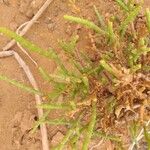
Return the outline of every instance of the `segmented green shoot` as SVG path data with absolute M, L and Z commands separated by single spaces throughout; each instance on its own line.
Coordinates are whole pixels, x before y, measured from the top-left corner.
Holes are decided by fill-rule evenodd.
M 116 97 L 112 97 L 108 99 L 107 109 L 108 113 L 113 113 L 114 110 L 117 103 L 116 99 L 114 98 Z
M 51 149 L 54 150 L 64 150 L 62 149 L 66 146 L 65 145 L 69 140 L 72 135 L 73 135 L 74 131 L 72 128 L 68 130 L 68 131 L 58 146 L 54 148 Z
M 79 38 L 79 36 L 77 35 L 75 36 L 73 36 L 70 41 L 70 42 L 63 41 L 59 41 L 59 43 L 61 47 L 67 54 L 71 54 L 72 55 L 74 50 L 75 50 L 77 42 Z
M 96 107 L 96 102 L 97 101 L 93 100 L 92 110 L 92 114 L 90 122 L 87 128 L 87 132 L 83 143 L 82 150 L 88 150 L 88 147 L 93 134 L 95 125 L 96 123 L 96 118 L 97 114 Z
M 38 69 L 43 79 L 48 82 L 53 82 L 53 80 L 49 75 L 46 70 L 41 67 L 38 68 Z
M 71 105 L 63 104 L 43 104 L 39 105 L 36 107 L 48 110 L 72 110 L 72 106 Z
M 23 90 L 33 94 L 43 95 L 41 92 L 26 85 L 15 80 L 13 80 L 3 75 L 0 75 L 0 80 L 6 81 L 7 82 L 21 89 L 23 89 Z
M 57 74 L 59 75 L 55 74 L 51 74 L 45 73 L 47 72 L 43 70 L 45 69 L 39 68 L 39 70 L 43 78 L 45 78 L 45 80 L 53 82 L 57 83 L 56 82 L 62 83 L 66 83 L 67 84 L 72 82 L 81 83 L 82 82 L 81 79 L 75 76 L 67 74 L 67 76 L 65 73 L 65 75 L 61 73 Z
M 34 126 L 32 130 L 31 129 L 31 133 L 35 133 L 35 132 L 39 126 L 43 124 L 44 120 L 45 121 L 49 114 L 51 110 L 47 110 L 43 115 L 42 117 L 37 120 L 39 121 L 36 121 Z
M 71 138 L 69 143 L 71 144 L 72 150 L 78 150 L 77 144 L 82 133 L 85 129 L 86 128 L 83 128 L 79 123 L 75 129 L 75 133 L 73 137 Z
M 148 150 L 150 150 L 150 130 L 149 133 L 146 127 L 144 127 L 144 136 L 147 143 Z
M 115 70 L 104 60 L 100 60 L 100 65 L 107 71 L 114 76 L 118 78 L 119 74 L 115 71 L 117 70 Z
M 45 94 L 47 98 L 53 101 L 54 100 L 60 96 L 66 89 L 66 84 L 60 83 L 55 83 L 54 85 L 53 83 L 54 89 L 52 90 L 53 91 L 47 94 Z
M 88 80 L 87 76 L 83 76 L 82 81 L 84 85 L 83 91 L 85 92 L 83 93 L 88 93 L 90 88 L 89 85 L 89 78 Z
M 87 74 L 87 72 L 91 70 L 93 67 L 92 66 L 92 62 L 88 56 L 86 56 L 86 53 L 85 55 L 82 51 L 78 51 L 79 54 L 78 54 L 80 57 L 80 63 L 81 69 L 80 67 L 81 71 L 79 71 L 83 74 Z M 81 63 L 82 60 L 82 65 Z
M 134 0 L 128 0 L 127 2 L 127 6 L 130 12 L 131 11 L 135 8 L 135 3 L 137 5 L 138 4 L 139 6 L 140 2 L 136 3 L 136 1 Z M 141 1 L 142 1 L 143 0 L 141 0 Z
M 147 23 L 147 27 L 150 34 L 150 11 L 148 7 L 146 10 L 146 18 L 147 22 L 145 23 Z
M 57 56 L 53 53 L 48 51 L 46 51 L 42 49 L 36 45 L 25 39 L 14 32 L 4 27 L 0 27 L 0 33 L 2 33 L 9 37 L 14 39 L 15 41 L 20 43 L 23 47 L 28 49 L 34 52 L 36 52 L 47 57 L 51 59 L 55 58 Z
M 50 102 L 46 104 L 36 106 L 45 110 L 45 114 L 36 123 L 33 130 L 34 131 L 41 125 L 45 123 L 49 125 L 62 125 L 68 127 L 68 131 L 60 143 L 53 150 L 63 150 L 68 143 L 71 144 L 73 150 L 76 149 L 81 149 L 77 147 L 77 143 L 84 134 L 84 142 L 83 140 L 82 150 L 88 150 L 89 144 L 92 138 L 101 138 L 105 140 L 109 140 L 113 141 L 117 143 L 121 143 L 120 137 L 115 136 L 106 133 L 95 131 L 96 120 L 97 114 L 97 109 L 96 102 L 92 100 L 92 113 L 90 121 L 85 126 L 80 122 L 74 124 L 75 121 L 70 116 L 74 115 L 75 119 L 82 110 L 84 111 L 84 107 L 80 109 L 81 106 L 77 105 L 82 100 L 88 99 L 91 94 L 91 79 L 97 82 L 96 85 L 100 83 L 101 86 L 105 86 L 106 83 L 109 84 L 107 79 L 102 78 L 101 72 L 104 71 L 115 77 L 119 79 L 123 72 L 119 71 L 114 65 L 107 63 L 113 60 L 114 55 L 108 52 L 104 52 L 100 55 L 101 59 L 99 64 L 97 66 L 97 62 L 93 62 L 86 54 L 82 53 L 81 50 L 77 51 L 76 45 L 78 41 L 79 37 L 74 35 L 69 42 L 63 41 L 65 40 L 60 41 L 60 45 L 69 59 L 69 63 L 73 64 L 72 68 L 67 70 L 65 66 L 60 59 L 57 54 L 53 49 L 45 50 L 37 46 L 25 39 L 5 28 L 0 28 L 0 32 L 5 34 L 9 37 L 13 38 L 23 46 L 31 51 L 36 52 L 50 59 L 53 59 L 57 64 L 57 68 L 55 73 L 51 74 L 46 71 L 42 68 L 38 68 L 40 73 L 44 80 L 51 84 L 52 84 L 53 90 L 49 93 L 40 94 L 46 98 L 50 100 Z M 94 9 L 99 21 L 100 27 L 88 20 L 81 18 L 65 15 L 64 18 L 72 22 L 77 23 L 95 31 L 97 35 L 102 34 L 108 39 L 108 43 L 105 43 L 106 48 L 112 46 L 111 52 L 113 51 L 118 37 L 117 33 L 117 28 L 113 28 L 113 24 L 116 20 L 112 17 L 113 22 L 109 21 L 108 20 L 108 24 L 105 24 L 104 19 L 98 11 L 95 5 Z M 122 0 L 116 0 L 120 7 L 126 12 L 127 18 L 121 23 L 120 30 L 122 36 L 124 36 L 129 25 L 129 24 L 133 22 L 138 14 L 141 8 L 139 5 L 135 6 L 133 5 L 133 1 L 129 0 L 127 4 Z M 141 68 L 141 64 L 138 64 L 141 55 L 146 55 L 150 50 L 147 46 L 145 39 L 140 39 L 139 44 L 135 46 L 134 43 L 130 50 L 129 56 L 130 66 L 130 72 L 134 70 L 134 72 Z M 112 99 L 107 101 L 106 108 L 106 113 L 113 113 L 116 105 L 116 101 L 114 97 Z M 50 119 L 49 114 L 53 110 L 62 112 L 61 118 Z M 137 128 L 133 126 L 130 130 L 134 142 L 137 136 Z M 0 76 L 0 80 L 4 80 L 8 82 L 21 88 L 24 88 L 23 86 L 11 80 L 9 80 Z M 147 9 L 146 13 L 148 30 L 150 31 L 150 13 L 148 9 Z M 29 87 L 25 87 L 25 91 L 30 91 L 31 93 L 38 94 L 39 91 L 33 91 Z M 57 98 L 63 95 L 63 102 L 58 102 Z M 149 136 L 145 132 L 145 138 L 149 140 Z M 120 45 L 117 45 L 118 51 Z M 125 42 L 120 40 L 117 44 L 120 42 Z M 84 119 L 84 115 L 80 118 Z M 65 112 L 68 115 L 64 116 Z M 120 19 L 119 23 L 122 21 Z M 104 42 L 106 41 L 104 38 Z M 85 105 L 85 109 L 87 108 Z
M 72 22 L 86 26 L 86 27 L 91 29 L 100 34 L 105 34 L 103 35 L 107 34 L 107 33 L 95 24 L 92 22 L 82 18 L 72 16 L 66 15 L 65 14 L 64 19 L 65 19 Z
M 105 29 L 106 26 L 104 20 L 103 16 L 100 14 L 96 6 L 94 4 L 93 8 L 94 7 L 95 14 L 96 14 L 99 21 L 100 27 L 103 29 Z
M 79 37 L 77 34 L 76 36 L 72 36 L 71 40 L 69 42 L 63 41 L 65 40 L 59 41 L 59 44 L 63 50 L 64 50 L 66 54 L 69 58 L 70 63 L 74 63 L 73 64 L 75 68 L 76 70 L 77 68 L 76 72 L 77 70 L 82 73 L 83 73 L 83 68 L 80 63 L 80 58 L 77 57 L 76 47 L 78 39 L 79 39 Z
M 113 52 L 110 52 L 109 51 L 105 52 L 102 56 L 102 60 L 103 59 L 107 61 L 109 61 L 113 59 L 115 55 Z
M 58 118 L 53 120 L 49 119 L 45 119 L 42 123 L 46 123 L 45 124 L 58 126 L 59 125 L 72 125 L 67 121 L 65 120 L 67 119 L 62 118 Z
M 116 38 L 113 28 L 113 23 L 109 21 L 108 20 L 108 25 L 107 29 L 108 35 L 108 42 L 110 45 L 115 44 Z
M 85 73 L 88 75 L 96 75 L 102 72 L 104 68 L 100 65 L 99 66 L 92 69 L 90 69 Z
M 150 72 L 150 65 L 143 65 L 142 67 L 142 71 L 143 70 L 147 72 Z
M 124 1 L 125 0 L 115 0 L 120 7 L 127 12 L 129 12 L 129 9 L 127 5 Z
M 137 6 L 134 10 L 129 13 L 127 17 L 121 24 L 120 28 L 120 32 L 122 37 L 124 36 L 129 24 L 133 22 L 139 13 L 141 9 L 141 6 Z
M 79 62 L 76 60 L 72 59 L 71 61 L 72 63 L 78 71 L 82 74 L 84 73 L 84 69 L 80 63 L 81 62 Z
M 141 38 L 139 41 L 139 45 L 137 49 L 135 48 L 132 50 L 131 50 L 129 58 L 129 63 L 131 67 L 132 69 L 133 67 L 133 70 L 140 68 L 140 65 L 142 64 L 137 64 L 138 59 L 143 55 L 147 55 L 148 52 L 150 52 L 150 48 L 148 47 L 147 46 L 147 45 L 144 38 Z
M 121 142 L 121 141 L 120 137 L 119 137 L 109 134 L 103 132 L 95 131 L 93 135 L 93 139 L 94 137 L 97 138 L 103 138 L 105 140 L 110 140 L 116 142 Z
M 136 122 L 134 121 L 130 124 L 129 129 L 132 141 L 137 144 L 137 137 L 139 129 L 139 124 Z
M 81 51 L 79 51 L 79 54 L 81 57 L 86 63 L 86 65 L 92 66 L 92 62 L 88 56 L 84 53 Z
M 137 64 L 131 67 L 131 72 L 133 72 L 133 73 L 141 69 L 142 67 L 142 65 L 141 64 Z
M 81 115 L 77 120 L 72 122 L 70 130 L 69 128 L 66 134 L 60 143 L 61 144 L 59 144 L 55 147 L 51 149 L 55 150 L 63 150 L 63 149 L 65 146 L 68 141 L 69 143 L 70 138 L 74 135 L 76 130 L 74 130 L 78 127 L 81 117 L 80 119 Z
M 31 42 L 20 36 L 14 32 L 4 27 L 0 27 L 0 33 L 2 33 L 9 37 L 14 39 L 16 42 L 20 43 L 23 47 L 28 49 L 29 50 L 33 52 L 35 52 L 39 54 L 48 58 L 48 59 L 52 59 L 55 60 L 56 63 L 61 67 L 63 71 L 67 74 L 68 71 L 66 69 L 56 53 L 52 48 L 47 50 L 45 50 L 39 47 Z

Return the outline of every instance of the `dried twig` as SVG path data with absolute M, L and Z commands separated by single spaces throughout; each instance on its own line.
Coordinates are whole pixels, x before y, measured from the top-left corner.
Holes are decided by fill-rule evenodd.
M 8 50 L 10 51 L 4 51 L 0 52 L 0 58 L 8 57 L 10 56 L 14 56 L 14 57 L 17 61 L 18 63 L 24 71 L 28 79 L 35 90 L 39 90 L 38 86 L 35 79 L 26 63 L 24 61 L 19 55 L 18 53 L 12 50 Z M 47 133 L 46 125 L 44 124 L 43 123 L 40 127 L 42 139 L 42 142 L 43 150 L 49 150 L 48 138 Z M 35 95 L 36 103 L 38 105 L 42 104 L 42 100 L 40 96 L 39 95 Z M 40 119 L 43 115 L 43 110 L 39 108 L 38 109 L 38 115 Z
M 33 59 L 25 49 L 17 42 L 17 45 L 24 54 L 28 56 L 30 60 L 34 63 L 36 67 L 38 66 L 37 62 Z M 20 34 L 21 29 L 22 29 L 30 22 L 28 21 L 26 22 L 19 26 L 19 27 L 16 31 L 17 34 Z
M 40 17 L 42 13 L 43 15 L 43 13 L 50 4 L 51 2 L 52 4 L 53 0 L 47 0 L 35 15 L 28 23 L 23 29 L 20 33 L 19 35 L 21 36 L 25 35 L 25 34 L 32 26 Z M 4 51 L 8 50 L 16 43 L 15 40 L 11 40 L 3 49 Z

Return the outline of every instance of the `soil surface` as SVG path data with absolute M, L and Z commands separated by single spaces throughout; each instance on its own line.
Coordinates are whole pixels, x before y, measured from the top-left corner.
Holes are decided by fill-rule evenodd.
M 42 150 L 41 145 L 40 133 L 38 130 L 34 135 L 28 134 L 33 126 L 34 122 L 37 118 L 37 111 L 36 111 L 34 95 L 26 93 L 18 88 L 11 86 L 5 82 L 0 81 L 0 150 Z M 59 54 L 63 59 L 63 56 L 57 42 L 60 39 L 69 39 L 72 34 L 78 29 L 78 25 L 69 25 L 63 18 L 63 14 L 71 14 L 84 17 L 93 20 L 95 19 L 93 9 L 93 5 L 96 5 L 102 14 L 108 15 L 114 12 L 116 8 L 113 0 L 87 0 L 77 1 L 76 7 L 75 7 L 69 3 L 69 0 L 54 0 L 54 2 L 52 3 L 41 17 L 26 34 L 25 37 L 37 44 L 43 48 L 47 49 L 50 47 L 54 48 Z M 21 24 L 28 21 L 36 14 L 37 10 L 41 7 L 45 0 L 0 0 L 0 26 L 3 26 L 15 31 Z M 0 74 L 4 74 L 13 79 L 15 79 L 27 84 L 29 83 L 24 73 L 12 56 L 4 59 L 0 59 Z M 31 61 L 25 54 L 21 52 L 19 48 L 15 45 L 12 49 L 18 52 L 28 65 L 31 69 L 33 74 L 38 82 L 40 88 L 45 90 L 50 91 L 50 86 L 41 79 L 35 66 Z M 38 64 L 40 66 L 42 66 L 46 69 L 51 73 L 55 70 L 56 66 L 54 62 L 46 59 L 34 53 L 30 53 L 30 54 Z M 48 130 L 49 134 L 49 143 L 53 145 L 57 144 L 59 138 L 60 140 L 63 136 L 63 130 L 55 128 L 49 126 Z M 82 49 L 87 49 L 87 47 L 90 43 L 88 40 L 88 35 L 85 28 L 77 31 L 81 39 L 78 45 Z M 0 49 L 8 43 L 9 39 L 3 36 L 0 36 Z M 145 7 L 150 7 L 150 0 L 145 0 Z M 106 143 L 107 146 L 110 143 Z M 106 150 L 106 147 L 102 149 Z

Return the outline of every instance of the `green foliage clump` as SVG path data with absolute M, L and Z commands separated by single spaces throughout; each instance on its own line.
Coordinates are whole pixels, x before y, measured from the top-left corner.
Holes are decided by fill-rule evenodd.
M 3 75 L 0 75 L 0 80 L 3 80 L 24 90 L 34 94 L 38 94 L 46 98 L 48 102 L 37 107 L 45 110 L 45 114 L 37 121 L 33 129 L 33 133 L 41 124 L 46 123 L 50 125 L 64 125 L 68 130 L 61 142 L 57 146 L 52 149 L 57 150 L 63 150 L 68 143 L 72 148 L 74 150 L 78 149 L 78 142 L 82 140 L 82 150 L 88 150 L 90 142 L 93 138 L 97 137 L 116 142 L 121 143 L 120 138 L 107 133 L 97 131 L 98 120 L 100 120 L 99 107 L 103 107 L 105 117 L 113 115 L 118 103 L 117 91 L 116 85 L 125 81 L 123 77 L 127 75 L 127 70 L 130 75 L 135 74 L 139 71 L 142 71 L 143 64 L 140 62 L 142 56 L 146 56 L 150 53 L 150 48 L 148 47 L 147 36 L 141 37 L 139 38 L 137 32 L 135 36 L 128 30 L 140 12 L 141 8 L 141 4 L 133 5 L 133 0 L 129 0 L 127 4 L 122 0 L 116 0 L 117 3 L 123 11 L 125 15 L 125 19 L 121 20 L 119 24 L 117 23 L 118 27 L 115 27 L 116 21 L 110 19 L 106 21 L 99 12 L 96 6 L 94 6 L 94 10 L 98 18 L 99 25 L 97 25 L 93 22 L 82 18 L 66 15 L 63 17 L 68 21 L 82 25 L 94 31 L 99 36 L 103 36 L 105 43 L 105 47 L 111 50 L 101 54 L 99 50 L 100 55 L 99 59 L 94 63 L 89 56 L 77 49 L 76 45 L 77 45 L 79 39 L 78 35 L 73 35 L 69 42 L 64 40 L 58 42 L 61 48 L 68 58 L 68 64 L 71 63 L 71 69 L 68 69 L 65 64 L 58 56 L 54 49 L 45 50 L 41 48 L 6 28 L 0 27 L 0 32 L 20 43 L 24 47 L 29 50 L 37 53 L 47 58 L 55 61 L 57 65 L 56 74 L 49 74 L 44 68 L 40 67 L 38 69 L 41 76 L 44 80 L 52 85 L 53 89 L 50 93 L 36 90 L 14 80 L 12 80 Z M 100 99 L 99 93 L 107 87 L 111 87 L 111 89 L 115 94 L 105 98 L 104 102 Z M 136 125 L 134 124 L 130 129 L 133 141 L 135 142 L 138 130 Z M 118 51 L 123 51 L 122 54 L 126 53 L 125 60 L 125 66 L 122 67 L 122 62 L 116 55 Z M 50 120 L 49 115 L 52 111 L 60 111 L 62 115 L 58 118 Z M 146 11 L 147 30 L 150 32 L 150 13 L 148 9 Z M 146 140 L 150 138 L 145 129 L 145 136 Z M 85 118 L 86 113 L 87 114 L 91 115 L 86 121 Z M 63 98 L 63 102 L 61 102 L 57 99 L 62 96 Z M 131 34 L 131 39 L 127 39 L 129 34 Z M 118 63 L 118 59 L 120 62 L 119 65 L 114 65 Z M 103 103 L 107 101 L 106 105 Z

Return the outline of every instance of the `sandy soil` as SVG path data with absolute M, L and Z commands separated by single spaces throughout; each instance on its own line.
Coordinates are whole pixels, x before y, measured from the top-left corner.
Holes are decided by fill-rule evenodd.
M 0 81 L 0 150 L 41 150 L 40 134 L 38 130 L 36 134 L 32 135 L 29 134 L 34 122 L 37 118 L 37 114 L 35 106 L 35 101 L 34 96 L 23 91 L 15 87 L 13 87 L 4 82 Z M 115 11 L 114 2 L 110 0 L 84 0 L 77 2 L 77 7 L 81 10 L 79 12 L 69 5 L 69 0 L 54 0 L 54 2 L 50 5 L 46 11 L 38 21 L 28 32 L 25 37 L 37 44 L 43 48 L 47 48 L 51 47 L 55 49 L 61 56 L 61 51 L 59 48 L 57 41 L 59 39 L 68 39 L 75 30 L 77 26 L 69 26 L 63 18 L 63 14 L 72 14 L 85 17 L 94 20 L 93 13 L 93 4 L 97 5 L 103 14 L 111 14 L 111 12 Z M 4 26 L 9 28 L 15 30 L 23 23 L 31 19 L 32 17 L 46 0 L 0 0 L 0 26 Z M 29 84 L 27 79 L 22 70 L 13 58 L 6 58 L 4 59 L 0 59 L 0 74 L 3 74 L 20 81 Z M 18 52 L 30 67 L 41 89 L 50 90 L 50 86 L 43 82 L 43 81 L 38 74 L 36 68 L 29 58 L 22 53 L 16 45 L 13 49 Z M 54 62 L 46 60 L 46 59 L 36 54 L 31 53 L 30 55 L 35 59 L 39 66 L 42 66 L 51 72 L 55 70 L 56 66 L 55 66 Z M 80 37 L 83 41 L 79 43 L 80 48 L 86 49 L 90 43 L 87 39 L 86 29 L 81 29 L 79 32 Z M 55 130 L 51 127 L 49 127 L 49 142 L 54 141 L 52 137 L 56 134 L 60 134 L 56 128 Z M 0 49 L 10 40 L 6 37 L 0 36 Z M 150 5 L 149 0 L 145 1 L 146 6 Z

